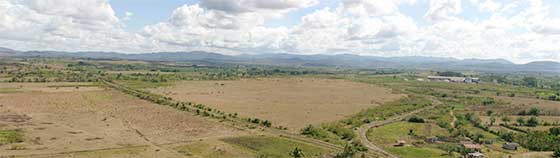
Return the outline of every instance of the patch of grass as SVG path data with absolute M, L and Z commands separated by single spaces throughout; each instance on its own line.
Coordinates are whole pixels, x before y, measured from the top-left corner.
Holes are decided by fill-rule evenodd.
M 213 141 L 208 142 L 195 142 L 187 145 L 181 146 L 175 148 L 178 152 L 186 156 L 193 157 L 216 158 L 235 158 L 254 157 L 254 155 L 251 151 L 238 146 L 233 146 L 220 141 L 215 142 Z
M 383 105 L 375 107 L 370 108 L 354 115 L 347 119 L 343 120 L 344 124 L 351 125 L 354 127 L 358 127 L 369 122 L 383 120 L 390 117 L 403 113 L 411 111 L 432 105 L 432 101 L 428 99 L 422 97 L 414 96 L 410 96 L 396 101 L 389 102 Z
M 391 147 L 387 149 L 386 150 L 400 157 L 405 158 L 447 158 L 447 157 L 451 158 L 452 156 L 443 155 L 446 153 L 443 151 L 438 149 L 430 148 L 424 148 L 409 146 L 405 147 Z
M 170 82 L 153 82 L 137 80 L 122 80 L 117 82 L 119 82 L 119 84 L 123 84 L 127 86 L 128 87 L 136 89 L 154 88 L 161 87 L 170 86 L 174 84 Z
M 149 148 L 146 146 L 130 146 L 130 147 L 119 149 L 103 150 L 87 151 L 72 153 L 68 155 L 65 156 L 69 156 L 72 155 L 75 157 L 101 157 L 107 158 L 128 157 L 135 157 L 139 158 L 150 157 L 144 154 L 146 153 L 146 152 Z
M 395 123 L 389 124 L 381 127 L 370 129 L 368 132 L 368 139 L 373 142 L 377 144 L 381 144 L 385 146 L 390 146 L 395 143 L 399 140 L 403 140 L 409 143 L 420 141 L 424 141 L 425 138 L 435 136 L 450 136 L 446 129 L 440 128 L 438 125 L 430 123 L 421 123 L 399 122 Z M 413 134 L 409 134 L 410 130 L 412 130 Z
M 3 93 L 15 93 L 22 92 L 22 90 L 18 88 L 0 88 L 0 94 Z
M 23 134 L 21 134 L 21 132 L 17 130 L 0 130 L 0 145 L 7 144 L 23 142 Z
M 240 137 L 226 138 L 221 140 L 224 142 L 245 148 L 259 155 L 265 155 L 269 158 L 290 158 L 289 154 L 293 149 L 297 147 L 303 150 L 303 151 L 307 157 L 317 157 L 324 154 L 329 153 L 327 150 L 309 145 L 296 142 L 289 140 L 285 138 L 266 136 L 244 136 Z

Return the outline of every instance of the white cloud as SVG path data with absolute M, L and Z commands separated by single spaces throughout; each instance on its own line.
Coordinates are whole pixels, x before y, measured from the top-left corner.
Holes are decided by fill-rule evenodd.
M 227 14 L 237 14 L 251 12 L 255 12 L 266 13 L 274 16 L 278 16 L 288 11 L 296 9 L 309 7 L 318 4 L 318 0 L 201 0 L 200 4 L 203 8 L 211 10 L 219 11 L 223 12 Z
M 445 20 L 451 20 L 455 17 L 451 16 L 462 12 L 462 9 L 461 0 L 430 0 L 429 5 L 429 9 L 425 15 L 426 20 L 432 22 L 437 22 Z
M 134 14 L 127 12 L 119 18 L 106 0 L 0 0 L 0 46 L 19 49 L 81 50 L 123 51 L 128 52 L 205 50 L 229 54 L 252 53 L 269 53 L 276 52 L 306 54 L 329 53 L 348 53 L 366 55 L 399 56 L 414 55 L 467 58 L 503 58 L 519 62 L 539 59 L 560 60 L 560 46 L 560 17 L 551 16 L 551 11 L 560 6 L 550 6 L 539 0 L 507 2 L 490 0 L 472 0 L 466 5 L 462 5 L 460 0 L 434 0 L 426 1 L 404 0 L 342 0 L 335 6 L 316 9 L 320 2 L 315 0 L 201 0 L 199 4 L 185 5 L 176 8 L 168 19 L 145 27 L 138 32 L 128 32 L 123 29 L 124 25 Z M 288 13 L 305 8 L 314 10 L 302 17 L 292 26 L 268 27 L 267 21 L 293 14 Z M 425 10 L 421 19 L 409 14 L 412 10 L 402 11 L 403 6 L 414 7 L 418 4 L 429 8 L 415 8 L 415 10 Z M 467 17 L 474 15 L 485 15 L 480 17 Z

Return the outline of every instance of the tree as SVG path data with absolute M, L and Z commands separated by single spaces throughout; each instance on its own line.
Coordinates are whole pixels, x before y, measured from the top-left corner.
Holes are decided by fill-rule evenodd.
M 300 149 L 297 147 L 292 151 L 290 152 L 290 156 L 294 158 L 301 158 L 305 157 L 305 155 L 302 149 Z
M 490 126 L 493 126 L 496 121 L 496 118 L 493 116 L 491 116 L 490 119 Z
M 534 77 L 524 77 L 523 80 L 524 85 L 528 87 L 537 87 L 538 83 L 537 79 Z
M 527 114 L 529 115 L 538 116 L 540 112 L 539 109 L 535 108 L 531 108 Z
M 558 147 L 554 149 L 553 156 L 555 158 L 560 158 L 560 147 Z
M 556 136 L 560 135 L 560 127 L 552 127 L 554 128 L 550 128 L 549 131 L 550 134 Z
M 531 117 L 531 118 L 527 120 L 526 126 L 533 127 L 537 126 L 539 123 L 538 119 L 535 117 Z
M 525 124 L 525 120 L 521 117 L 518 117 L 516 121 L 517 121 L 518 125 L 521 126 Z
M 440 147 L 445 151 L 448 156 L 452 156 L 453 154 L 453 152 L 458 151 L 459 147 L 458 149 L 458 146 L 450 144 L 445 144 L 442 146 Z
M 354 157 L 354 155 L 359 152 L 358 151 L 351 143 L 347 143 L 344 148 L 342 152 L 337 154 L 335 157 L 336 158 L 350 158 Z
M 409 117 L 408 122 L 417 123 L 423 123 L 426 121 L 424 119 L 416 116 L 414 116 L 410 118 Z
M 493 111 L 491 110 L 489 110 L 486 112 L 487 116 L 491 116 L 493 113 Z
M 504 116 L 500 119 L 507 125 L 510 120 L 511 122 L 511 118 L 508 116 Z

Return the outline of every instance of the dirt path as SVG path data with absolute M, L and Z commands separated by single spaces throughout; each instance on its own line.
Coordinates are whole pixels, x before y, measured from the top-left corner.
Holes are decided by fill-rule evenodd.
M 454 110 L 450 110 L 450 115 L 451 115 L 453 119 L 451 123 L 451 127 L 455 127 L 455 123 L 457 120 L 457 119 L 454 114 Z
M 389 118 L 385 120 L 381 121 L 377 121 L 367 124 L 361 126 L 358 130 L 359 137 L 363 145 L 367 147 L 369 151 L 374 151 L 380 153 L 381 153 L 385 156 L 393 158 L 398 158 L 398 156 L 396 156 L 384 150 L 380 147 L 376 145 L 367 138 L 367 131 L 372 128 L 376 128 L 385 125 L 399 121 L 405 118 L 423 111 L 433 108 L 437 105 L 441 104 L 442 103 L 438 101 L 433 99 L 434 105 L 415 110 L 404 114 Z

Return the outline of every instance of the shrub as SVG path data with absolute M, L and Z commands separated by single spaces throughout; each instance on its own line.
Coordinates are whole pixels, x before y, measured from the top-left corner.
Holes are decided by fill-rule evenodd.
M 308 126 L 302 129 L 301 132 L 302 135 L 306 135 L 311 137 L 314 138 L 326 138 L 327 136 L 327 131 L 321 128 L 317 128 L 312 125 L 308 125 Z
M 549 131 L 550 134 L 556 136 L 560 135 L 560 127 L 552 127 L 554 128 L 550 128 Z
M 532 127 L 536 127 L 539 123 L 538 119 L 535 117 L 531 117 L 531 118 L 527 120 L 526 126 Z
M 419 123 L 423 123 L 426 121 L 424 119 L 416 116 L 414 116 L 410 118 L 409 117 L 408 122 Z
M 538 116 L 540 112 L 539 109 L 535 108 L 531 108 L 528 112 L 527 115 L 529 115 Z
M 560 147 L 556 147 L 553 152 L 553 155 L 551 155 L 555 158 L 560 158 Z

